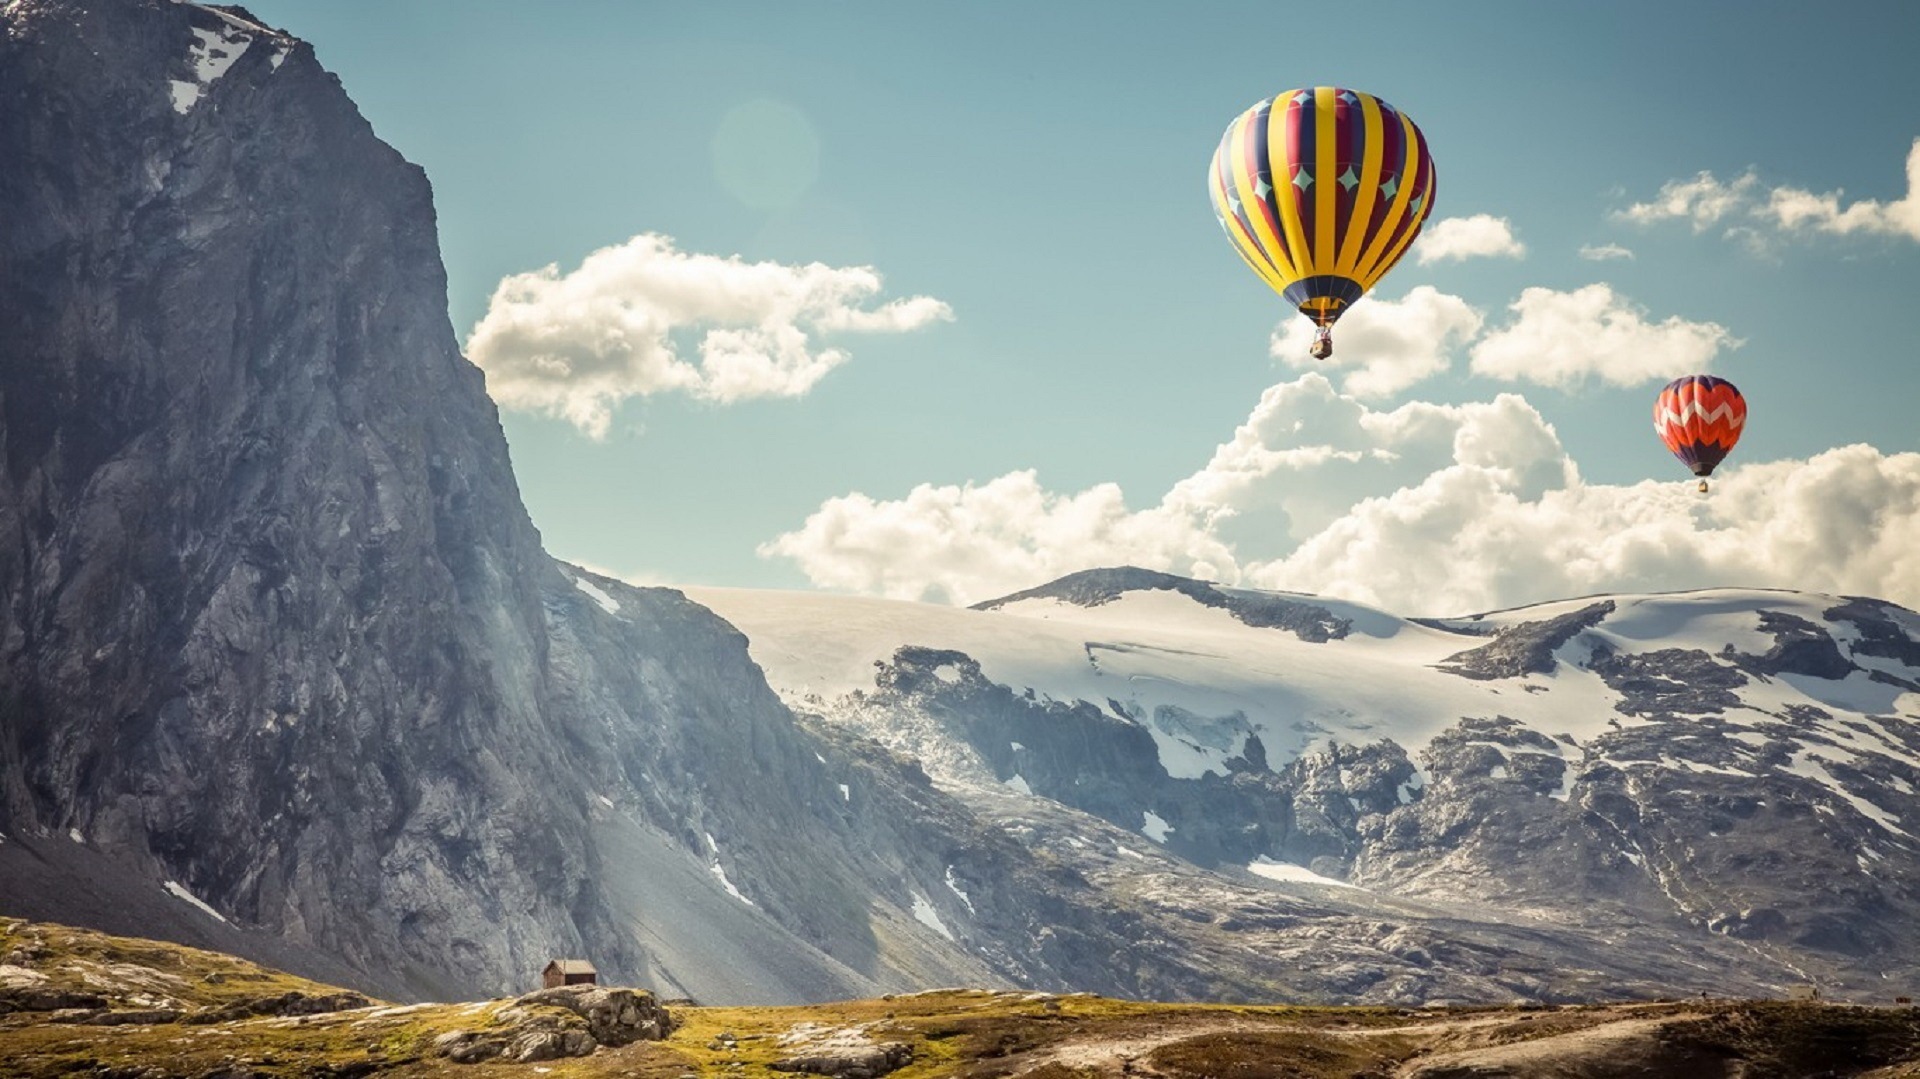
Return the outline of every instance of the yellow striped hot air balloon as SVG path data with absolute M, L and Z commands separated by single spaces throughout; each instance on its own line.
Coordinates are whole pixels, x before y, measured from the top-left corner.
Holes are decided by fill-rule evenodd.
M 1213 206 L 1234 248 L 1257 274 L 1320 328 L 1312 352 L 1319 359 L 1331 355 L 1331 326 L 1398 261 L 1417 236 L 1433 207 L 1436 175 L 1425 137 L 1410 119 L 1373 95 L 1337 87 L 1322 86 L 1288 91 L 1254 105 L 1230 124 L 1213 158 L 1208 181 Z

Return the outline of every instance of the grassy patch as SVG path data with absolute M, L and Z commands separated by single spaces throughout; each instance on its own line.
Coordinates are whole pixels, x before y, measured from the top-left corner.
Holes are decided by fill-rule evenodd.
M 1885 1079 L 1920 1079 L 1920 1011 L 1811 1004 L 1744 1002 L 1434 1009 L 1151 1004 L 1075 995 L 950 990 L 808 1006 L 673 1009 L 679 1026 L 667 1041 L 600 1049 L 588 1057 L 539 1062 L 549 1079 L 678 1079 L 690 1075 L 751 1079 L 791 1079 L 770 1066 L 831 1034 L 907 1044 L 914 1057 L 896 1079 L 1086 1079 L 1132 1075 L 1177 1079 L 1318 1079 L 1390 1076 L 1409 1061 L 1542 1039 L 1625 1021 L 1654 1022 L 1652 1056 L 1668 1061 L 1736 1062 L 1751 1079 L 1771 1079 L 1827 1072 Z M 59 1079 L 82 1075 L 159 1079 L 238 1071 L 269 1077 L 525 1077 L 536 1073 L 520 1063 L 457 1065 L 435 1053 L 434 1039 L 455 1030 L 506 1036 L 520 1029 L 504 1000 L 470 1004 L 382 1005 L 313 1015 L 100 1026 L 55 1021 L 45 1011 L 0 1015 L 0 1076 Z M 0 918 L 0 952 L 46 978 L 44 985 L 106 996 L 115 1010 L 152 1009 L 161 997 L 189 1012 L 294 992 L 323 997 L 338 990 L 216 953 Z M 553 1021 L 567 1027 L 581 1020 L 556 1008 Z

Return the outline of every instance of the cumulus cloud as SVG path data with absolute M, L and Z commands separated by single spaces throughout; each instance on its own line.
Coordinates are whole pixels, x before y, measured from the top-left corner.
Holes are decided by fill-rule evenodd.
M 1343 370 L 1343 390 L 1358 397 L 1380 397 L 1393 394 L 1448 368 L 1451 353 L 1473 338 L 1481 328 L 1483 317 L 1461 298 L 1442 293 L 1429 286 L 1418 286 L 1399 301 L 1365 297 L 1336 325 L 1336 353 L 1327 361 L 1313 360 L 1308 351 L 1315 333 L 1314 325 L 1304 318 L 1288 318 L 1277 326 L 1270 339 L 1270 355 L 1294 367 Z
M 1673 315 L 1659 322 L 1650 322 L 1641 310 L 1602 282 L 1568 292 L 1536 287 L 1526 289 L 1510 307 L 1515 320 L 1483 337 L 1471 348 L 1471 368 L 1474 373 L 1508 381 L 1525 381 L 1566 388 L 1593 378 L 1619 387 L 1669 379 L 1676 373 L 1704 372 L 1721 350 L 1739 345 L 1726 328 L 1714 322 L 1692 322 Z
M 1443 261 L 1456 261 L 1479 257 L 1523 258 L 1526 251 L 1525 245 L 1516 239 L 1507 220 L 1484 213 L 1462 218 L 1447 218 L 1425 228 L 1412 250 L 1418 264 L 1425 265 Z
M 1633 260 L 1635 256 L 1629 248 L 1613 243 L 1597 245 L 1583 245 L 1578 252 L 1580 258 L 1591 261 Z
M 900 599 L 937 600 L 963 605 L 1015 591 L 1090 566 L 1129 564 L 1202 577 L 1235 573 L 1225 547 L 1190 519 L 1162 511 L 1129 512 L 1118 485 L 1104 484 L 1070 495 L 1045 491 L 1032 470 L 1008 473 L 982 485 L 919 485 L 901 500 L 882 501 L 857 493 L 828 500 L 798 528 L 760 546 L 761 556 L 793 558 L 816 585 Z
M 1841 190 L 1818 195 L 1802 190 L 1784 187 L 1773 189 L 1760 214 L 1785 229 L 1808 228 L 1836 234 L 1866 233 L 1901 236 L 1920 241 L 1920 138 L 1916 138 L 1908 154 L 1905 172 L 1908 191 L 1903 198 L 1887 203 L 1866 199 L 1843 206 Z
M 1906 195 L 1889 203 L 1867 198 L 1845 203 L 1842 189 L 1820 194 L 1786 185 L 1763 190 L 1752 170 L 1730 182 L 1720 182 L 1709 172 L 1702 172 L 1690 180 L 1668 182 L 1653 201 L 1631 205 L 1616 216 L 1641 224 L 1677 219 L 1689 220 L 1697 233 L 1727 221 L 1727 236 L 1764 255 L 1770 248 L 1762 228 L 1774 233 L 1819 232 L 1837 235 L 1863 234 L 1902 237 L 1920 241 L 1920 138 L 1916 138 L 1908 151 L 1905 171 Z
M 588 255 L 577 269 L 563 274 L 556 264 L 502 279 L 466 344 L 471 359 L 486 372 L 489 392 L 503 408 L 544 413 L 565 419 L 593 438 L 605 437 L 617 405 L 630 398 L 677 391 L 721 404 L 757 397 L 803 395 L 850 354 L 815 340 L 822 334 L 907 332 L 953 316 L 947 304 L 924 295 L 870 306 L 882 287 L 881 276 L 870 267 L 797 266 L 681 252 L 667 236 L 644 234 Z
M 1312 373 L 1268 390 L 1252 414 L 1206 465 L 1145 510 L 1129 510 L 1120 489 L 1108 483 L 1072 495 L 1047 491 L 1031 471 L 1010 473 L 981 486 L 921 487 L 896 502 L 855 495 L 830 500 L 800 528 L 762 547 L 763 555 L 792 558 L 819 585 L 891 596 L 967 602 L 1019 590 L 1078 569 L 1130 563 L 1234 583 L 1345 597 L 1406 614 L 1460 614 L 1596 592 L 1759 586 L 1871 595 L 1920 607 L 1920 562 L 1905 556 L 1920 545 L 1920 453 L 1886 454 L 1863 444 L 1833 449 L 1811 458 L 1731 466 L 1703 499 L 1686 477 L 1621 485 L 1587 484 L 1545 418 L 1515 393 L 1457 406 L 1416 402 L 1382 412 L 1337 391 L 1324 377 Z
M 1691 179 L 1671 181 L 1664 185 L 1653 201 L 1631 205 L 1617 214 L 1620 218 L 1640 224 L 1649 224 L 1667 220 L 1682 219 L 1690 221 L 1695 232 L 1705 231 L 1727 216 L 1749 209 L 1758 178 L 1751 170 L 1728 183 L 1721 182 L 1710 172 L 1704 170 Z
M 1675 590 L 1715 586 L 1763 586 L 1879 596 L 1911 606 L 1920 603 L 1920 568 L 1902 554 L 1920 540 L 1920 454 L 1884 455 L 1870 446 L 1854 445 L 1827 451 L 1808 460 L 1779 461 L 1733 469 L 1702 499 L 1687 484 L 1649 481 L 1627 486 L 1571 484 L 1529 500 L 1481 472 L 1456 467 L 1440 468 L 1419 484 L 1361 504 L 1347 517 L 1282 558 L 1249 566 L 1247 580 L 1266 587 L 1317 590 L 1370 601 L 1407 613 L 1466 613 L 1538 600 L 1603 592 Z

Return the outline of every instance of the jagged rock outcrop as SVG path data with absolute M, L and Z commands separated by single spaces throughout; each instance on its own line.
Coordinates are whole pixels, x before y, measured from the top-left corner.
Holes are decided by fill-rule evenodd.
M 1525 622 L 1500 630 L 1491 642 L 1450 656 L 1443 660 L 1442 668 L 1465 677 L 1483 680 L 1518 677 L 1526 674 L 1551 672 L 1555 665 L 1554 653 L 1579 633 L 1603 620 L 1614 608 L 1612 601 L 1601 601 L 1549 619 Z

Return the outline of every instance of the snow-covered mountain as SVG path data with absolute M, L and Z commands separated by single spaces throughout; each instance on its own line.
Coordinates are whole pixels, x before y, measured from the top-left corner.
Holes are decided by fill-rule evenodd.
M 1085 572 L 969 610 L 820 594 L 692 588 L 687 593 L 746 632 L 752 656 L 787 703 L 918 758 L 945 791 L 1004 823 L 1027 813 L 1102 821 L 1106 840 L 1059 823 L 1065 849 L 1109 843 L 1127 860 L 1148 849 L 1189 868 L 1181 888 L 1263 879 L 1334 905 L 1390 901 L 1422 904 L 1429 931 L 1451 918 L 1587 932 L 1646 957 L 1688 958 L 1676 988 L 1728 989 L 1812 978 L 1860 994 L 1915 980 L 1920 876 L 1920 615 L 1870 599 L 1751 589 L 1595 597 L 1452 619 L 1413 619 L 1322 597 L 1232 589 L 1132 568 Z M 1586 960 L 1575 942 L 1561 958 L 1570 970 Z

